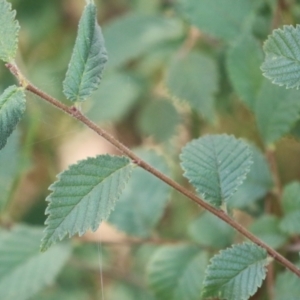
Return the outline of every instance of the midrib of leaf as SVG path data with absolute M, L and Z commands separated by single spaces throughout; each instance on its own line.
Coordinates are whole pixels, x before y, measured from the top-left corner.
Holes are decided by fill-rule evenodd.
M 79 200 L 74 206 L 74 204 L 66 205 L 63 207 L 72 206 L 73 206 L 71 210 L 68 212 L 64 218 L 59 217 L 57 218 L 53 218 L 52 221 L 56 219 L 61 218 L 62 219 L 58 226 L 56 226 L 56 229 L 54 229 L 52 234 L 50 235 L 48 239 L 49 239 L 54 235 L 61 225 L 65 222 L 67 218 L 77 207 L 81 202 L 85 200 L 87 196 L 101 184 L 102 184 L 106 181 L 105 180 L 111 179 L 109 178 L 115 174 L 113 173 L 120 171 L 120 170 L 125 168 L 129 166 L 127 165 L 126 165 L 121 168 L 115 170 L 108 176 L 107 176 L 104 178 L 93 187 L 90 189 L 88 193 L 87 193 L 83 196 L 80 195 L 81 198 Z M 84 175 L 80 174 L 80 176 L 86 176 L 99 178 L 98 176 L 94 175 Z M 100 200 L 99 198 L 98 205 L 100 205 L 101 198 Z M 85 205 L 86 209 L 88 208 L 88 205 Z M 88 185 L 80 185 L 83 186 L 90 186 Z M 69 185 L 73 187 L 75 185 Z M 56 208 L 59 208 L 63 206 L 60 206 Z M 77 175 L 71 175 L 74 176 L 79 176 Z M 119 182 L 119 175 L 118 177 L 117 176 Z M 111 180 L 109 183 L 110 183 L 111 186 Z M 76 217 L 74 220 L 76 221 Z M 71 196 L 69 195 L 68 195 L 69 197 Z
M 223 197 L 221 185 L 220 168 L 220 164 L 217 158 L 216 148 L 215 141 L 216 140 L 212 140 L 213 144 L 213 151 L 215 158 L 216 165 L 217 169 L 217 175 L 218 185 L 220 190 L 221 200 L 220 198 L 222 204 L 223 202 L 224 204 L 224 199 Z M 222 152 L 224 149 L 223 147 Z
M 19 89 L 14 89 L 16 90 L 12 90 L 11 92 L 6 98 L 3 102 L 1 106 L 0 104 L 0 110 L 6 106 L 11 99 L 11 97 L 19 91 Z
M 84 64 L 84 70 L 81 75 L 81 77 L 79 73 L 80 78 L 81 78 L 77 93 L 78 95 L 77 100 L 79 100 L 79 92 L 83 83 L 83 78 L 88 72 L 86 71 L 87 67 L 87 63 L 88 59 L 89 59 L 89 55 L 88 55 L 84 58 L 81 51 L 79 51 L 82 61 Z M 95 24 L 95 25 L 92 29 L 91 38 L 84 36 L 84 40 L 86 44 L 86 47 L 90 49 L 94 39 L 95 31 L 97 24 Z M 89 42 L 91 43 L 87 44 L 87 40 L 91 41 Z M 93 59 L 95 56 L 91 57 L 90 58 L 91 59 Z M 93 69 L 90 70 L 90 71 L 91 72 Z

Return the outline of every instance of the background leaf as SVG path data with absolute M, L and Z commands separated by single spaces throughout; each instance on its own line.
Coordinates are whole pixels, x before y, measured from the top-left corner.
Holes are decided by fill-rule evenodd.
M 180 100 L 187 101 L 189 105 L 203 116 L 206 120 L 211 121 L 214 119 L 215 107 L 215 101 L 214 97 L 218 89 L 218 81 L 217 68 L 214 60 L 205 55 L 196 52 L 192 52 L 182 58 L 177 57 L 172 60 L 168 70 L 167 68 L 166 83 L 167 87 L 171 95 Z
M 286 233 L 292 235 L 299 234 L 300 232 L 300 182 L 293 182 L 288 185 L 284 187 L 282 198 L 282 207 L 284 211 L 284 216 L 281 220 L 280 225 L 281 230 Z
M 233 208 L 246 209 L 255 210 L 255 202 L 261 199 L 272 189 L 273 183 L 272 175 L 270 171 L 268 163 L 265 157 L 261 151 L 257 147 L 253 145 L 249 145 L 252 155 L 253 165 L 252 163 L 250 171 L 242 185 L 238 189 L 236 193 L 228 200 L 228 205 Z
M 217 255 L 213 257 L 206 271 L 206 275 L 204 283 L 203 297 L 216 297 L 229 300 L 245 300 L 250 298 L 257 290 L 261 285 L 266 275 L 266 266 L 268 265 L 267 254 L 265 250 L 253 244 L 247 243 L 237 245 L 222 251 Z
M 218 207 L 227 202 L 244 180 L 247 174 L 250 170 L 250 165 L 252 164 L 251 153 L 246 143 L 233 137 L 234 136 L 222 135 L 208 135 L 192 141 L 184 147 L 180 156 L 182 162 L 181 165 L 185 172 L 184 175 L 196 189 L 203 199 Z
M 8 138 L 11 134 L 22 117 L 25 110 L 25 95 L 23 89 L 13 85 L 6 89 L 0 97 L 0 150 L 5 146 Z
M 92 96 L 92 104 L 87 114 L 90 118 L 97 122 L 114 121 L 119 121 L 127 115 L 138 99 L 142 91 L 141 84 L 134 78 L 127 73 L 123 72 L 124 73 L 116 73 L 103 79 L 100 87 Z
M 51 193 L 46 200 L 50 202 L 45 213 L 49 214 L 45 224 L 47 225 L 42 242 L 41 249 L 44 251 L 52 244 L 59 240 L 63 239 L 66 235 L 72 236 L 77 233 L 82 236 L 88 229 L 96 230 L 99 226 L 101 221 L 107 218 L 113 208 L 131 173 L 133 166 L 128 158 L 105 155 L 95 157 L 83 160 L 72 166 L 69 169 L 58 175 L 59 180 L 50 186 Z
M 11 4 L 4 0 L 0 0 L 0 13 L 1 11 L 0 18 L 0 59 L 6 62 L 10 62 L 14 60 L 18 46 L 18 36 L 20 27 L 18 22 L 15 19 L 16 12 L 12 10 Z
M 275 287 L 274 294 L 274 300 L 280 300 L 284 299 L 287 300 L 298 300 L 300 292 L 299 277 L 289 271 L 284 271 L 276 277 Z
M 159 142 L 163 142 L 168 140 L 175 134 L 176 128 L 179 124 L 180 120 L 180 116 L 174 106 L 170 101 L 162 99 L 158 99 L 148 103 L 141 112 L 139 116 L 138 122 L 140 130 L 143 134 L 153 136 L 154 139 Z M 155 122 L 153 122 L 153 116 L 155 116 Z
M 84 101 L 91 93 L 97 89 L 100 83 L 104 66 L 107 61 L 107 53 L 104 45 L 104 41 L 100 27 L 97 22 L 96 7 L 91 1 L 85 8 L 80 21 L 78 31 L 77 37 L 65 79 L 63 83 L 64 93 L 67 98 L 72 101 Z
M 270 79 L 274 83 L 280 85 L 284 85 L 288 88 L 298 88 L 300 85 L 300 65 L 299 67 L 300 59 L 300 47 L 299 43 L 300 35 L 300 26 L 296 24 L 296 28 L 290 25 L 286 25 L 281 29 L 277 29 L 273 31 L 264 44 L 263 48 L 266 54 L 265 60 L 262 66 L 263 75 Z
M 190 300 L 196 300 L 200 299 L 202 284 L 205 268 L 207 264 L 207 255 L 205 252 L 201 252 L 198 247 L 186 245 L 177 245 L 175 246 L 167 246 L 159 248 L 151 258 L 148 267 L 148 281 L 156 296 L 161 300 L 170 300 L 168 299 L 179 300 L 183 299 Z
M 258 219 L 253 223 L 252 223 L 250 227 L 250 231 L 267 244 L 271 247 L 275 249 L 277 249 L 284 245 L 287 240 L 287 236 L 280 231 L 279 226 L 279 220 L 276 216 L 268 215 L 266 214 Z
M 263 60 L 263 52 L 257 40 L 252 36 L 248 34 L 244 34 L 234 43 L 229 47 L 227 54 L 227 61 L 226 59 L 228 74 L 234 89 L 242 101 L 253 111 L 255 107 L 255 102 L 262 83 L 263 77 L 261 73 L 260 66 Z
M 19 142 L 20 134 L 16 129 L 12 134 L 8 140 L 6 147 L 0 151 L 0 189 L 1 193 L 0 200 L 0 214 L 8 200 L 12 187 L 14 181 L 18 171 L 19 161 Z M 11 158 L 13 154 L 13 160 Z
M 178 0 L 178 9 L 190 22 L 192 24 L 196 26 L 202 31 L 212 35 L 212 36 L 229 41 L 240 35 L 248 26 L 249 19 L 253 11 L 254 4 L 250 1 L 244 0 L 239 1 L 233 0 L 215 0 Z
M 233 241 L 234 234 L 234 230 L 227 224 L 223 221 L 212 214 L 208 212 L 203 212 L 199 217 L 191 222 L 188 228 L 188 231 L 191 238 L 202 246 L 205 246 L 211 248 L 217 249 L 226 247 L 230 245 Z
M 52 248 L 46 253 L 39 253 L 39 245 L 42 234 L 42 229 L 25 226 L 16 226 L 10 231 L 1 231 L 0 234 L 0 294 L 2 300 L 9 300 L 13 299 L 24 300 L 29 299 L 47 285 L 51 284 L 63 266 L 66 262 L 70 255 L 70 248 L 65 245 L 59 245 Z
M 299 118 L 300 106 L 300 92 L 296 90 L 288 90 L 283 87 L 276 86 L 266 80 L 265 80 L 259 94 L 256 102 L 255 113 L 256 118 L 259 130 L 266 145 L 274 143 L 290 130 Z
M 109 55 L 109 60 L 108 67 L 113 68 L 120 67 L 130 60 L 138 57 L 149 50 L 156 45 L 180 38 L 183 33 L 183 27 L 181 22 L 174 18 L 168 18 L 156 14 L 130 13 L 106 25 L 103 30 Z
M 162 216 L 168 200 L 170 191 L 170 187 L 153 176 L 141 168 L 134 169 L 134 171 L 115 208 L 111 213 L 108 221 L 115 226 L 121 231 L 123 231 L 130 235 L 145 238 L 150 236 L 154 227 L 155 227 Z M 170 173 L 169 169 L 163 157 L 157 155 L 156 153 L 143 150 L 137 151 L 137 155 L 159 170 L 166 175 Z

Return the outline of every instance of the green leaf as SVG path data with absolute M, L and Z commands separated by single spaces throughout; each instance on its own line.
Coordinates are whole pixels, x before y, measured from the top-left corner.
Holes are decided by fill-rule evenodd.
M 282 87 L 275 86 L 265 79 L 256 102 L 255 114 L 259 130 L 266 145 L 269 145 L 274 143 L 281 138 L 284 134 L 288 133 L 299 118 L 300 106 L 300 92 L 296 90 L 288 90 Z
M 187 101 L 190 106 L 205 117 L 205 120 L 212 121 L 214 117 L 214 111 L 215 101 L 214 97 L 218 89 L 218 77 L 217 68 L 214 60 L 200 53 L 193 52 L 182 58 L 174 58 L 167 70 L 166 81 L 166 85 L 171 95 L 183 101 Z
M 102 35 L 101 29 L 97 22 L 97 17 L 96 6 L 91 0 L 90 2 L 85 8 L 79 24 L 77 37 L 68 69 L 63 85 L 63 92 L 68 99 L 72 101 L 83 101 L 92 94 L 91 93 L 97 89 L 100 83 L 104 66 L 107 61 L 107 54 L 104 43 L 104 39 Z
M 157 15 L 136 13 L 134 14 L 128 14 L 109 23 L 103 30 L 106 41 L 106 44 L 110 58 L 109 60 L 108 67 L 113 68 L 120 67 L 129 61 L 149 51 L 153 47 L 159 44 L 166 43 L 172 40 L 175 40 L 179 38 L 183 35 L 183 28 L 182 23 L 178 19 L 165 17 L 161 15 Z
M 88 229 L 96 230 L 103 219 L 107 219 L 130 176 L 133 166 L 128 158 L 115 156 L 102 155 L 95 158 L 90 158 L 80 161 L 62 173 L 57 176 L 59 180 L 50 186 L 51 193 L 46 199 L 49 203 L 46 212 L 49 215 L 45 224 L 47 225 L 40 249 L 44 251 L 52 244 L 63 239 L 67 234 L 71 237 L 77 233 L 82 236 Z
M 243 35 L 234 43 L 230 47 L 227 53 L 227 68 L 231 82 L 237 94 L 244 103 L 253 111 L 255 107 L 255 102 L 262 83 L 263 78 L 261 73 L 260 66 L 263 60 L 263 52 L 257 40 L 251 35 L 247 34 L 248 35 Z
M 299 88 L 300 84 L 300 47 L 299 43 L 300 35 L 300 26 L 298 25 L 294 27 L 290 25 L 285 25 L 282 29 L 278 29 L 274 30 L 265 43 L 263 48 L 266 54 L 265 60 L 261 68 L 263 72 L 263 75 L 270 79 L 274 83 L 280 85 L 284 85 L 288 88 Z
M 0 59 L 6 62 L 12 62 L 15 57 L 18 45 L 18 36 L 20 27 L 18 22 L 15 20 L 16 12 L 12 9 L 11 4 L 4 0 L 0 0 L 0 13 L 1 11 L 0 18 Z
M 138 122 L 140 131 L 146 135 L 152 135 L 155 140 L 159 142 L 163 142 L 168 140 L 170 138 L 175 134 L 176 128 L 179 124 L 180 120 L 180 116 L 174 106 L 170 101 L 162 99 L 149 102 L 144 108 L 139 116 Z M 153 122 L 153 116 L 155 116 L 155 122 Z
M 178 0 L 178 10 L 183 13 L 192 24 L 196 26 L 202 31 L 210 34 L 215 37 L 230 41 L 238 36 L 249 27 L 249 23 L 252 16 L 254 6 L 253 1 L 243 0 L 236 1 L 236 0 L 218 0 Z
M 105 299 L 110 300 L 118 299 L 123 300 L 156 300 L 151 293 L 139 286 L 128 283 L 119 281 L 119 282 L 115 280 L 115 281 L 105 288 L 106 292 L 105 293 Z
M 118 202 L 118 204 L 110 216 L 108 221 L 122 231 L 126 232 L 127 234 L 143 238 L 149 237 L 162 216 L 168 200 L 170 191 L 170 187 L 158 179 L 141 168 L 134 169 L 134 171 Z M 156 153 L 143 150 L 137 151 L 137 155 L 154 167 L 160 170 L 162 173 L 166 175 L 170 173 L 169 169 L 164 159 L 156 154 Z
M 20 135 L 17 130 L 9 137 L 6 147 L 0 151 L 0 189 L 1 193 L 0 198 L 0 214 L 3 209 L 8 199 L 16 176 L 18 171 L 19 155 L 19 141 Z
M 187 144 L 183 149 L 180 157 L 182 162 L 181 165 L 185 172 L 184 175 L 196 189 L 203 199 L 218 207 L 227 202 L 237 189 L 244 181 L 252 163 L 251 154 L 250 150 L 247 144 L 241 140 L 235 139 L 234 136 L 222 135 L 208 135 L 195 140 Z
M 259 247 L 254 244 L 244 243 L 245 244 L 235 245 L 231 248 L 222 251 L 217 255 L 212 258 L 206 272 L 204 283 L 203 297 L 213 297 L 230 300 L 245 300 L 250 298 L 257 290 L 261 285 L 266 276 L 266 267 L 269 262 L 267 258 L 267 253 L 264 249 Z
M 159 300 L 181 300 L 183 299 L 188 300 L 199 300 L 201 292 L 205 269 L 207 262 L 207 254 L 204 252 L 200 252 L 198 247 L 186 245 L 178 245 L 174 246 L 166 246 L 159 248 L 151 258 L 148 267 L 148 281 L 150 286 Z
M 250 171 L 245 180 L 234 195 L 229 199 L 228 206 L 241 209 L 253 207 L 255 205 L 254 202 L 261 199 L 272 189 L 273 183 L 272 175 L 269 168 L 268 162 L 263 154 L 258 148 L 253 145 L 249 145 L 252 155 L 253 163 L 251 167 Z
M 267 244 L 271 247 L 275 249 L 277 249 L 284 245 L 284 244 L 287 240 L 287 236 L 282 233 L 279 228 L 279 220 L 276 216 L 268 215 L 264 215 L 253 223 L 252 223 L 250 227 L 250 231 Z
M 190 236 L 194 240 L 201 245 L 208 247 L 217 249 L 221 248 L 226 247 L 232 244 L 232 242 L 234 235 L 234 231 L 231 226 L 226 223 L 220 219 L 208 212 L 204 212 L 196 219 L 190 223 L 188 230 Z
M 281 220 L 280 225 L 281 230 L 286 233 L 292 235 L 299 234 L 300 232 L 300 182 L 292 182 L 284 188 L 282 199 L 282 207 L 284 211 L 284 216 Z
M 300 210 L 300 182 L 293 182 L 284 187 L 282 198 L 282 207 L 284 211 L 285 215 L 286 214 L 293 212 L 297 210 Z
M 70 248 L 63 245 L 55 246 L 46 253 L 39 253 L 39 245 L 42 234 L 41 228 L 34 228 L 26 226 L 17 226 L 9 231 L 1 231 L 0 238 L 0 290 L 1 300 L 9 300 L 13 299 L 24 300 L 29 299 L 41 290 L 47 285 L 51 284 L 63 266 L 66 262 L 70 255 Z
M 141 84 L 135 79 L 127 73 L 123 72 L 124 73 L 117 73 L 103 79 L 100 87 L 92 96 L 92 105 L 87 114 L 92 119 L 97 122 L 112 121 L 120 121 L 130 110 L 133 107 L 141 93 Z
M 300 290 L 299 277 L 289 271 L 284 271 L 276 277 L 275 287 L 274 294 L 274 300 L 299 300 Z
M 12 133 L 18 123 L 22 117 L 25 110 L 25 96 L 24 89 L 13 85 L 6 89 L 0 97 L 0 150 L 5 146 L 8 138 Z
M 293 235 L 300 234 L 300 210 L 298 210 L 294 212 L 291 212 L 283 217 L 280 224 L 280 227 L 282 231 L 290 235 Z

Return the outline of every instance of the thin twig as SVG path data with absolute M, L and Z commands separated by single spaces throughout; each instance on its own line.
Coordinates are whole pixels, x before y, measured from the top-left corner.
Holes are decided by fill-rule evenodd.
M 86 117 L 74 106 L 69 107 L 65 105 L 51 96 L 50 96 L 39 89 L 26 80 L 19 70 L 16 65 L 10 64 L 5 64 L 15 76 L 25 89 L 40 97 L 64 112 L 83 123 L 92 130 L 105 139 L 118 149 L 123 154 L 127 156 L 136 164 L 161 180 L 194 202 L 221 219 L 254 243 L 266 250 L 268 254 L 295 274 L 300 277 L 300 270 L 293 264 L 272 248 L 259 239 L 245 228 L 230 217 L 223 211 L 212 206 L 191 192 L 144 161 L 135 154 L 128 148 L 103 129 L 102 129 Z

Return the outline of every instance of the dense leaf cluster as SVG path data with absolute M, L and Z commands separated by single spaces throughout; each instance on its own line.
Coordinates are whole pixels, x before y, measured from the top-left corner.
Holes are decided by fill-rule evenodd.
M 257 299 L 272 299 L 274 290 L 276 299 L 292 300 L 299 296 L 299 279 L 295 274 L 272 267 L 274 258 L 292 270 L 273 248 L 284 253 L 295 265 L 299 261 L 292 254 L 299 251 L 298 238 L 300 231 L 300 178 L 276 162 L 275 150 L 280 149 L 280 142 L 287 143 L 286 135 L 299 136 L 300 95 L 299 90 L 300 26 L 287 25 L 268 36 L 270 26 L 277 25 L 279 11 L 284 10 L 297 20 L 297 4 L 284 6 L 281 1 L 215 0 L 177 0 L 166 11 L 159 1 L 136 0 L 131 11 L 106 23 L 102 31 L 99 25 L 96 4 L 91 0 L 87 1 L 80 19 L 75 44 L 64 78 L 62 92 L 71 106 L 67 106 L 35 88 L 21 73 L 17 66 L 19 24 L 15 19 L 15 12 L 6 0 L 0 0 L 0 58 L 18 79 L 19 84 L 3 88 L 0 100 L 0 299 L 90 299 L 100 296 L 99 281 L 95 281 L 100 257 L 100 275 L 110 277 L 112 281 L 101 285 L 109 299 L 190 300 L 211 299 L 246 300 L 256 294 Z M 45 227 L 20 224 L 27 219 L 13 214 L 26 172 L 30 169 L 29 156 L 36 154 L 34 146 L 39 126 L 33 122 L 37 108 L 46 124 L 49 108 L 34 106 L 28 92 L 32 92 L 63 110 L 109 140 L 123 155 L 104 154 L 79 160 L 57 175 L 56 181 L 50 185 L 47 200 Z M 103 221 L 113 227 L 117 236 L 115 243 L 125 243 L 126 252 L 109 246 L 114 240 L 108 240 L 104 255 L 104 272 L 101 253 L 84 241 L 90 230 L 96 232 Z M 131 152 L 94 123 L 104 126 L 105 122 L 116 122 L 116 128 L 134 129 L 132 137 L 140 147 Z M 211 212 L 177 204 L 181 198 L 170 186 L 195 201 L 185 186 L 199 196 L 196 201 Z M 109 267 L 120 262 L 119 257 L 126 258 L 125 275 Z M 237 236 L 234 229 L 242 232 L 236 220 L 248 227 L 252 235 Z M 80 269 L 89 275 L 89 280 L 79 292 L 75 285 L 82 281 Z M 126 276 L 130 267 L 138 274 L 146 274 L 145 283 L 141 276 Z M 42 73 L 32 69 L 32 78 L 39 82 Z M 267 276 L 271 276 L 267 288 L 259 290 Z M 287 163 L 289 156 L 286 149 L 280 159 Z M 96 123 L 85 121 L 83 110 Z M 104 11 L 112 9 L 108 4 L 100 4 Z M 145 144 L 154 145 L 155 151 L 146 149 Z M 95 240 L 106 242 L 99 233 Z M 77 239 L 60 241 L 78 235 Z M 16 129 L 21 121 L 23 130 Z M 299 166 L 299 158 L 292 162 Z M 54 89 L 53 94 L 63 95 Z M 26 102 L 29 111 L 25 115 Z

